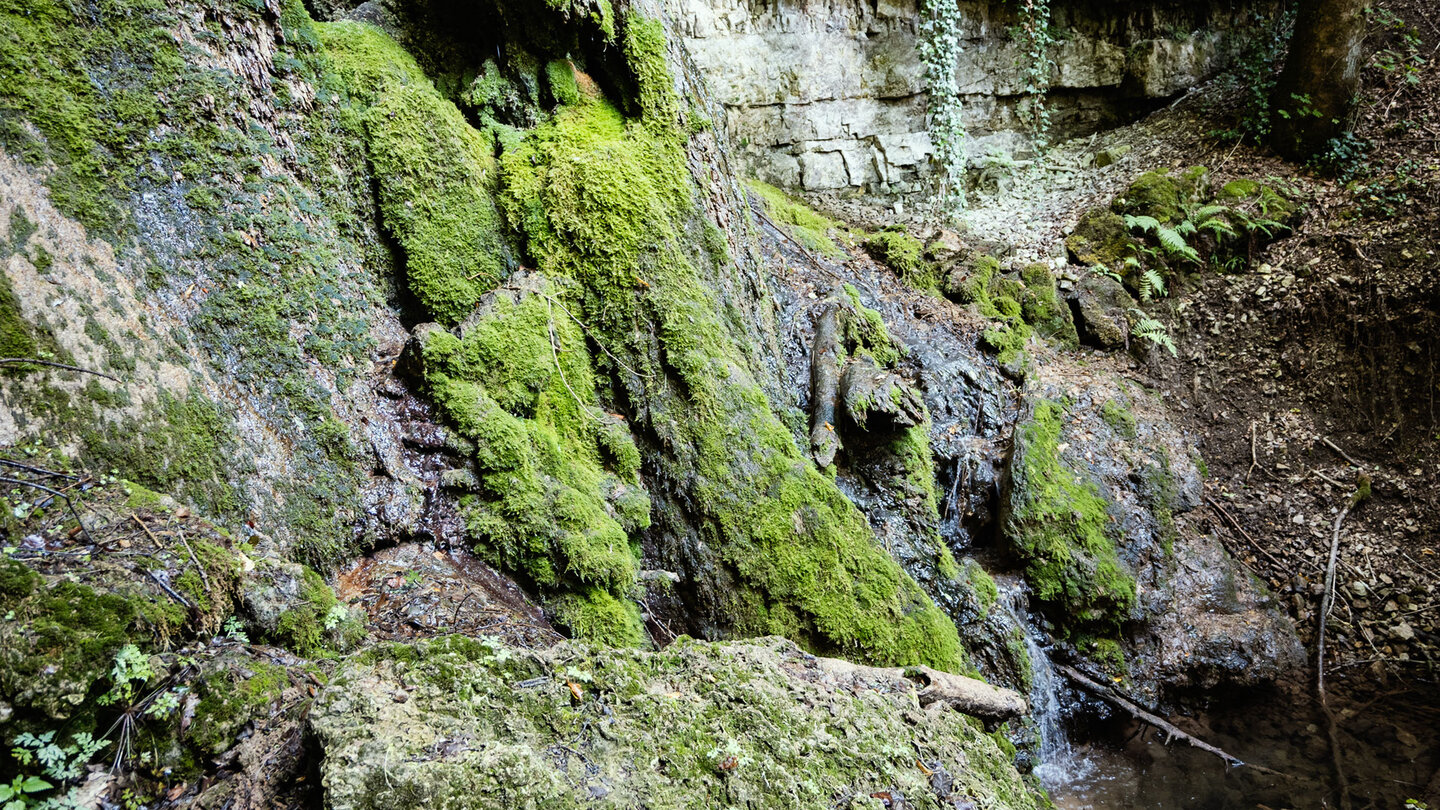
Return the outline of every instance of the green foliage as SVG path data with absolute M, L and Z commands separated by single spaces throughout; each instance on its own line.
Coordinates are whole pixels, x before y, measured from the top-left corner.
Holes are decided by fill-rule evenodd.
M 52 729 L 39 734 L 24 732 L 13 738 L 10 754 L 22 770 L 8 784 L 0 783 L 0 806 L 7 810 L 69 810 L 76 807 L 76 790 L 67 788 L 82 777 L 91 758 L 107 744 L 103 740 L 95 740 L 89 733 L 79 732 L 73 735 L 69 744 L 62 745 L 56 741 L 56 731 Z M 51 791 L 57 791 L 48 796 L 39 795 Z
M 785 194 L 779 189 L 758 180 L 749 180 L 746 186 L 761 199 L 767 216 L 807 249 L 834 258 L 841 258 L 846 254 L 828 235 L 831 230 L 841 229 L 839 224 L 821 215 Z
M 1178 355 L 1177 348 L 1166 327 L 1163 323 L 1150 316 L 1138 309 L 1133 309 L 1137 319 L 1130 329 L 1132 337 L 1144 340 L 1151 344 L 1166 349 L 1173 357 Z
M 1118 557 L 1109 516 L 1109 506 L 1097 487 L 1063 457 L 1060 446 L 1065 408 L 1057 402 L 1040 402 L 1035 406 L 1031 420 L 1017 429 L 1012 488 L 1004 522 L 1004 533 L 1019 558 L 1024 561 L 1026 577 L 1039 600 L 1053 610 L 1056 620 L 1068 629 L 1091 627 L 1115 631 L 1136 603 L 1135 580 Z
M 577 81 L 573 64 L 567 59 L 557 59 L 547 63 L 544 69 L 547 87 L 554 102 L 559 105 L 574 105 L 580 103 L 582 97 Z
M 317 572 L 302 565 L 297 599 L 278 617 L 275 629 L 275 642 L 303 655 L 313 656 L 330 649 L 344 651 L 354 646 L 364 634 L 364 628 L 339 601 L 334 592 Z
M 1051 25 L 1050 0 L 1016 0 L 1020 21 L 1017 38 L 1021 41 L 1026 98 L 1019 111 L 1039 149 L 1046 147 L 1051 120 L 1047 102 L 1047 95 L 1056 64 L 1049 53 L 1056 37 Z
M 98 698 L 97 702 L 101 705 L 119 704 L 127 706 L 135 701 L 135 680 L 142 686 L 154 677 L 155 673 L 149 662 L 149 657 L 145 655 L 133 644 L 126 644 L 116 652 L 110 674 L 112 685 L 111 690 Z
M 1230 70 L 1220 77 L 1219 86 L 1228 95 L 1239 100 L 1233 110 L 1225 111 L 1232 116 L 1228 127 L 1212 131 L 1210 135 L 1227 140 L 1248 140 L 1259 145 L 1269 138 L 1273 118 L 1272 98 L 1295 19 L 1294 7 L 1287 4 L 1279 14 L 1265 14 L 1259 11 L 1252 12 L 1248 21 L 1251 32 L 1243 38 L 1243 49 L 1234 61 Z
M 937 213 L 946 218 L 966 206 L 965 177 L 968 162 L 962 100 L 955 70 L 962 50 L 961 24 L 964 18 L 958 4 L 944 0 L 923 0 L 920 4 L 920 23 L 916 46 L 925 71 L 926 88 L 929 107 L 928 129 L 933 149 L 932 159 L 937 175 L 937 186 L 933 200 Z

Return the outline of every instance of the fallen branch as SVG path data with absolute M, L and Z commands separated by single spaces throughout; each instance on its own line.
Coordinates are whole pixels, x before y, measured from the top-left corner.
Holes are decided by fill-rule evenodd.
M 81 477 L 70 474 L 29 465 L 9 459 L 0 458 L 0 465 L 20 469 L 40 475 L 51 477 L 61 478 L 73 481 L 79 481 Z
M 811 426 L 810 430 L 811 450 L 817 466 L 823 469 L 833 463 L 841 444 L 836 426 L 836 408 L 841 367 L 844 357 L 840 342 L 840 310 L 842 305 L 838 296 L 832 296 L 823 303 L 823 309 L 816 323 L 811 360 Z
M 1351 464 L 1359 469 L 1365 466 L 1354 459 L 1329 439 L 1325 437 L 1319 437 L 1321 442 L 1331 449 Z
M 943 672 L 922 666 L 906 668 L 885 668 L 862 665 L 838 659 L 818 658 L 821 670 L 836 676 L 885 682 L 895 685 L 908 684 L 919 689 L 917 696 L 921 707 L 940 703 L 958 712 L 976 717 L 989 723 L 997 723 L 1027 714 L 1030 708 L 1025 698 L 1016 691 L 993 686 L 975 678 Z
M 90 374 L 106 378 L 116 382 L 122 382 L 120 379 L 105 373 L 77 366 L 32 358 L 0 358 L 0 365 L 13 364 L 33 364 Z
M 94 545 L 95 543 L 69 496 L 65 493 L 40 484 L 19 479 L 0 476 L 0 483 L 5 483 L 33 488 L 63 499 L 78 523 L 81 531 L 85 536 L 88 543 Z
M 1246 762 L 1217 747 L 1203 741 L 1187 733 L 1165 720 L 1115 693 L 1114 690 L 1095 681 L 1072 667 L 1057 663 L 1056 668 L 1076 683 L 1097 696 L 1124 710 L 1136 718 L 1167 733 L 1167 743 L 1172 739 L 1179 739 L 1194 747 L 1215 755 L 1233 767 L 1249 767 L 1261 773 L 1283 775 L 1276 771 Z

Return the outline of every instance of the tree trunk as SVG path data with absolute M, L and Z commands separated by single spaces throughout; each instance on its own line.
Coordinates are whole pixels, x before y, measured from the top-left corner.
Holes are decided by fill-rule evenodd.
M 1279 153 L 1292 160 L 1304 160 L 1322 151 L 1331 140 L 1350 130 L 1358 90 L 1366 12 L 1371 0 L 1307 0 L 1300 7 L 1286 65 L 1274 92 L 1272 106 L 1276 113 L 1272 131 L 1272 144 Z

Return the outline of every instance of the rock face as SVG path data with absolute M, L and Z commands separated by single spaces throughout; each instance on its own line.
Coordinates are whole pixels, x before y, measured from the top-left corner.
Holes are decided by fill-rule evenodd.
M 927 101 L 924 69 L 915 51 L 920 7 L 911 0 L 815 0 L 666 0 L 667 10 L 679 26 L 689 50 L 726 112 L 729 131 L 747 168 L 766 183 L 813 192 L 855 189 L 889 193 L 908 193 L 927 172 L 933 146 L 925 126 Z M 1267 0 L 1193 3 L 1079 0 L 1053 3 L 1053 30 L 1061 31 L 1050 51 L 1052 138 L 1086 134 L 1146 110 L 1148 102 L 1181 93 L 1223 66 L 1235 49 L 1241 25 L 1252 13 L 1271 14 L 1276 4 Z M 963 99 L 972 165 L 983 168 L 989 155 L 1011 160 L 1030 151 L 1030 138 L 1017 112 L 1027 87 L 1025 45 L 1011 34 L 1018 22 L 1012 3 L 961 0 L 963 50 L 956 68 Z
M 911 808 L 985 807 L 1003 810 L 1034 808 L 1035 802 L 994 742 L 955 712 L 942 708 L 921 709 L 913 689 L 880 688 L 861 677 L 832 674 L 790 642 L 772 638 L 720 646 L 681 640 L 659 653 L 608 651 L 567 643 L 543 652 L 519 652 L 457 636 L 409 647 L 389 644 L 345 665 L 316 703 L 310 719 L 326 752 L 322 771 L 328 808 L 339 810 L 451 807 L 694 807 L 849 806 L 883 793 Z

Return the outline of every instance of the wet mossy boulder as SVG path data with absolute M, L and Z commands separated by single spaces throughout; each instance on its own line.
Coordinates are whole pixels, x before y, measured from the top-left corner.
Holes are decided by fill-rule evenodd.
M 891 227 L 871 234 L 864 239 L 863 245 L 871 255 L 891 268 L 906 284 L 924 290 L 935 290 L 937 286 L 935 266 L 925 259 L 925 247 L 922 242 L 899 227 Z
M 117 592 L 102 592 L 85 584 L 65 579 L 50 581 L 20 561 L 0 559 L 0 652 L 0 700 L 14 709 L 62 720 L 94 709 L 93 699 L 101 693 L 116 652 L 135 638 L 152 645 L 178 634 L 186 618 L 186 611 L 164 596 L 146 593 L 139 582 L 116 582 Z
M 1024 563 L 1026 578 L 1038 599 L 1062 627 L 1116 630 L 1136 608 L 1136 586 L 1133 574 L 1118 555 L 1110 504 L 1085 469 L 1066 455 L 1062 435 L 1067 414 L 1063 403 L 1043 400 L 1033 404 L 1029 416 L 1016 429 L 1009 488 L 1002 501 L 1002 533 L 1013 553 Z
M 1001 810 L 1026 810 L 1037 806 L 1003 750 L 970 719 L 949 710 L 921 710 L 914 692 L 843 684 L 788 640 L 768 638 L 745 643 L 710 644 L 683 639 L 658 652 L 598 648 L 568 642 L 546 651 L 526 651 L 453 636 L 417 644 L 381 646 L 345 664 L 316 702 L 310 718 L 324 755 L 321 774 L 331 810 L 365 810 L 446 807 L 543 807 L 548 808 L 827 807 L 846 797 L 903 796 L 907 807 L 929 810 L 970 805 Z

